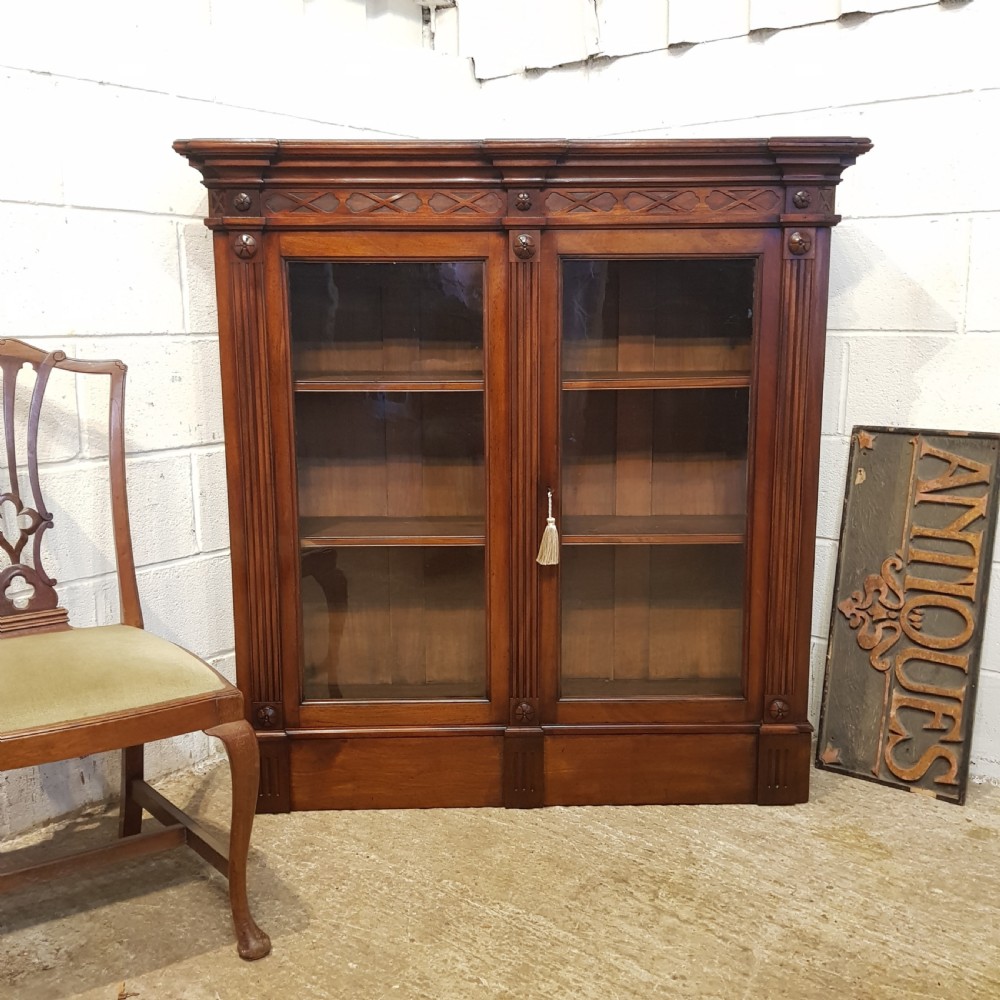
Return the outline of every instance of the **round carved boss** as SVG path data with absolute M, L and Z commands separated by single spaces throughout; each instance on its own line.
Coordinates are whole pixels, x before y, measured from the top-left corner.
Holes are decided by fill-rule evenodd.
M 258 246 L 257 241 L 251 234 L 244 233 L 238 235 L 235 239 L 233 244 L 236 255 L 241 258 L 246 259 L 252 258 L 256 254 Z
M 515 207 L 521 211 L 528 211 L 532 206 L 531 198 L 529 193 L 525 191 L 521 191 L 515 197 Z
M 240 212 L 246 212 L 250 209 L 252 202 L 250 195 L 245 192 L 240 192 L 233 197 L 233 205 L 236 210 Z
M 790 252 L 795 255 L 803 255 L 809 252 L 812 246 L 812 239 L 810 235 L 795 230 L 789 237 L 788 242 L 788 247 Z
M 809 192 L 805 190 L 799 190 L 793 194 L 793 203 L 797 208 L 802 209 L 808 208 L 811 203 L 811 196 Z
M 531 704 L 527 702 L 521 702 L 515 709 L 514 714 L 516 719 L 521 722 L 528 722 L 532 720 L 534 716 L 534 710 Z
M 789 705 L 783 699 L 774 699 L 768 707 L 768 712 L 771 718 L 777 721 L 781 721 L 789 715 L 790 711 Z
M 273 728 L 277 722 L 277 711 L 273 706 L 265 705 L 258 708 L 255 714 L 255 720 L 259 728 Z
M 536 247 L 534 238 L 529 234 L 520 234 L 514 239 L 513 250 L 514 254 L 519 258 L 525 260 L 531 259 L 535 255 Z

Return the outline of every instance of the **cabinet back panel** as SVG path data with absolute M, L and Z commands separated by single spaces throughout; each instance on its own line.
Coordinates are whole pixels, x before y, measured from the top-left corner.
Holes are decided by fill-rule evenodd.
M 742 688 L 744 547 L 737 545 L 647 546 L 565 545 L 560 568 L 562 607 L 561 693 L 563 697 L 619 697 L 697 695 L 740 695 Z
M 562 510 L 564 515 L 617 515 L 622 516 L 739 514 L 745 511 L 749 391 L 745 389 L 613 390 L 563 392 L 563 447 Z
M 293 261 L 288 263 L 288 280 L 293 378 L 302 379 L 369 373 L 448 372 L 483 373 L 483 264 L 479 261 L 374 263 Z
M 562 364 L 564 375 L 581 372 L 749 372 L 752 358 L 751 346 L 754 264 L 753 260 L 614 260 L 584 259 L 563 261 Z
M 486 695 L 486 652 L 484 554 L 482 547 L 349 547 L 304 549 L 302 561 L 303 653 L 303 685 L 306 699 L 389 699 L 480 698 Z
M 482 393 L 430 392 L 312 392 L 295 394 L 295 427 L 298 461 L 299 517 L 483 517 L 485 500 L 483 398 Z

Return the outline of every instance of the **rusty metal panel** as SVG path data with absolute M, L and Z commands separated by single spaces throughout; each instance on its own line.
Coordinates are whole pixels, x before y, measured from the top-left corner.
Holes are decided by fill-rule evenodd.
M 962 803 L 965 796 L 978 673 L 997 509 L 999 436 L 904 429 L 855 427 L 853 431 L 817 752 L 817 766 Z

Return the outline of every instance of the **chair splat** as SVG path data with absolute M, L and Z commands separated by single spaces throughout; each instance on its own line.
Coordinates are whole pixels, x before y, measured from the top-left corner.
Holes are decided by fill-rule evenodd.
M 53 368 L 67 359 L 63 351 L 44 353 L 14 340 L 0 340 L 0 369 L 3 381 L 2 389 L 8 490 L 0 495 L 0 506 L 3 510 L 4 529 L 0 536 L 0 548 L 11 563 L 0 571 L 0 634 L 25 632 L 67 627 L 68 615 L 58 604 L 55 579 L 49 576 L 42 563 L 42 540 L 45 532 L 53 526 L 53 519 L 46 507 L 41 490 L 38 467 L 38 432 L 44 394 Z M 29 504 L 22 498 L 18 462 L 15 413 L 17 378 L 26 364 L 35 370 L 35 376 L 26 428 L 27 478 L 31 495 Z

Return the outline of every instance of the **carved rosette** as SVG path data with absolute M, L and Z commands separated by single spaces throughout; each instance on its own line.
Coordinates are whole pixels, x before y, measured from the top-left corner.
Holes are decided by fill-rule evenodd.
M 812 248 L 813 242 L 812 236 L 807 232 L 797 230 L 792 232 L 788 238 L 788 250 L 794 255 L 799 256 L 803 256 L 809 253 Z
M 516 697 L 510 700 L 510 726 L 538 726 L 539 710 L 538 699 L 533 697 Z
M 522 260 L 531 260 L 535 255 L 537 249 L 535 239 L 531 234 L 522 233 L 515 236 L 512 242 L 512 249 L 515 256 Z
M 281 705 L 272 703 L 261 703 L 255 702 L 252 706 L 252 723 L 256 729 L 273 730 L 283 728 Z
M 243 233 L 236 236 L 233 242 L 233 248 L 236 256 L 242 259 L 249 259 L 255 256 L 258 248 L 257 239 L 249 233 Z
M 787 718 L 790 713 L 790 707 L 787 702 L 782 699 L 773 699 L 768 708 L 768 713 L 771 719 L 779 722 Z

